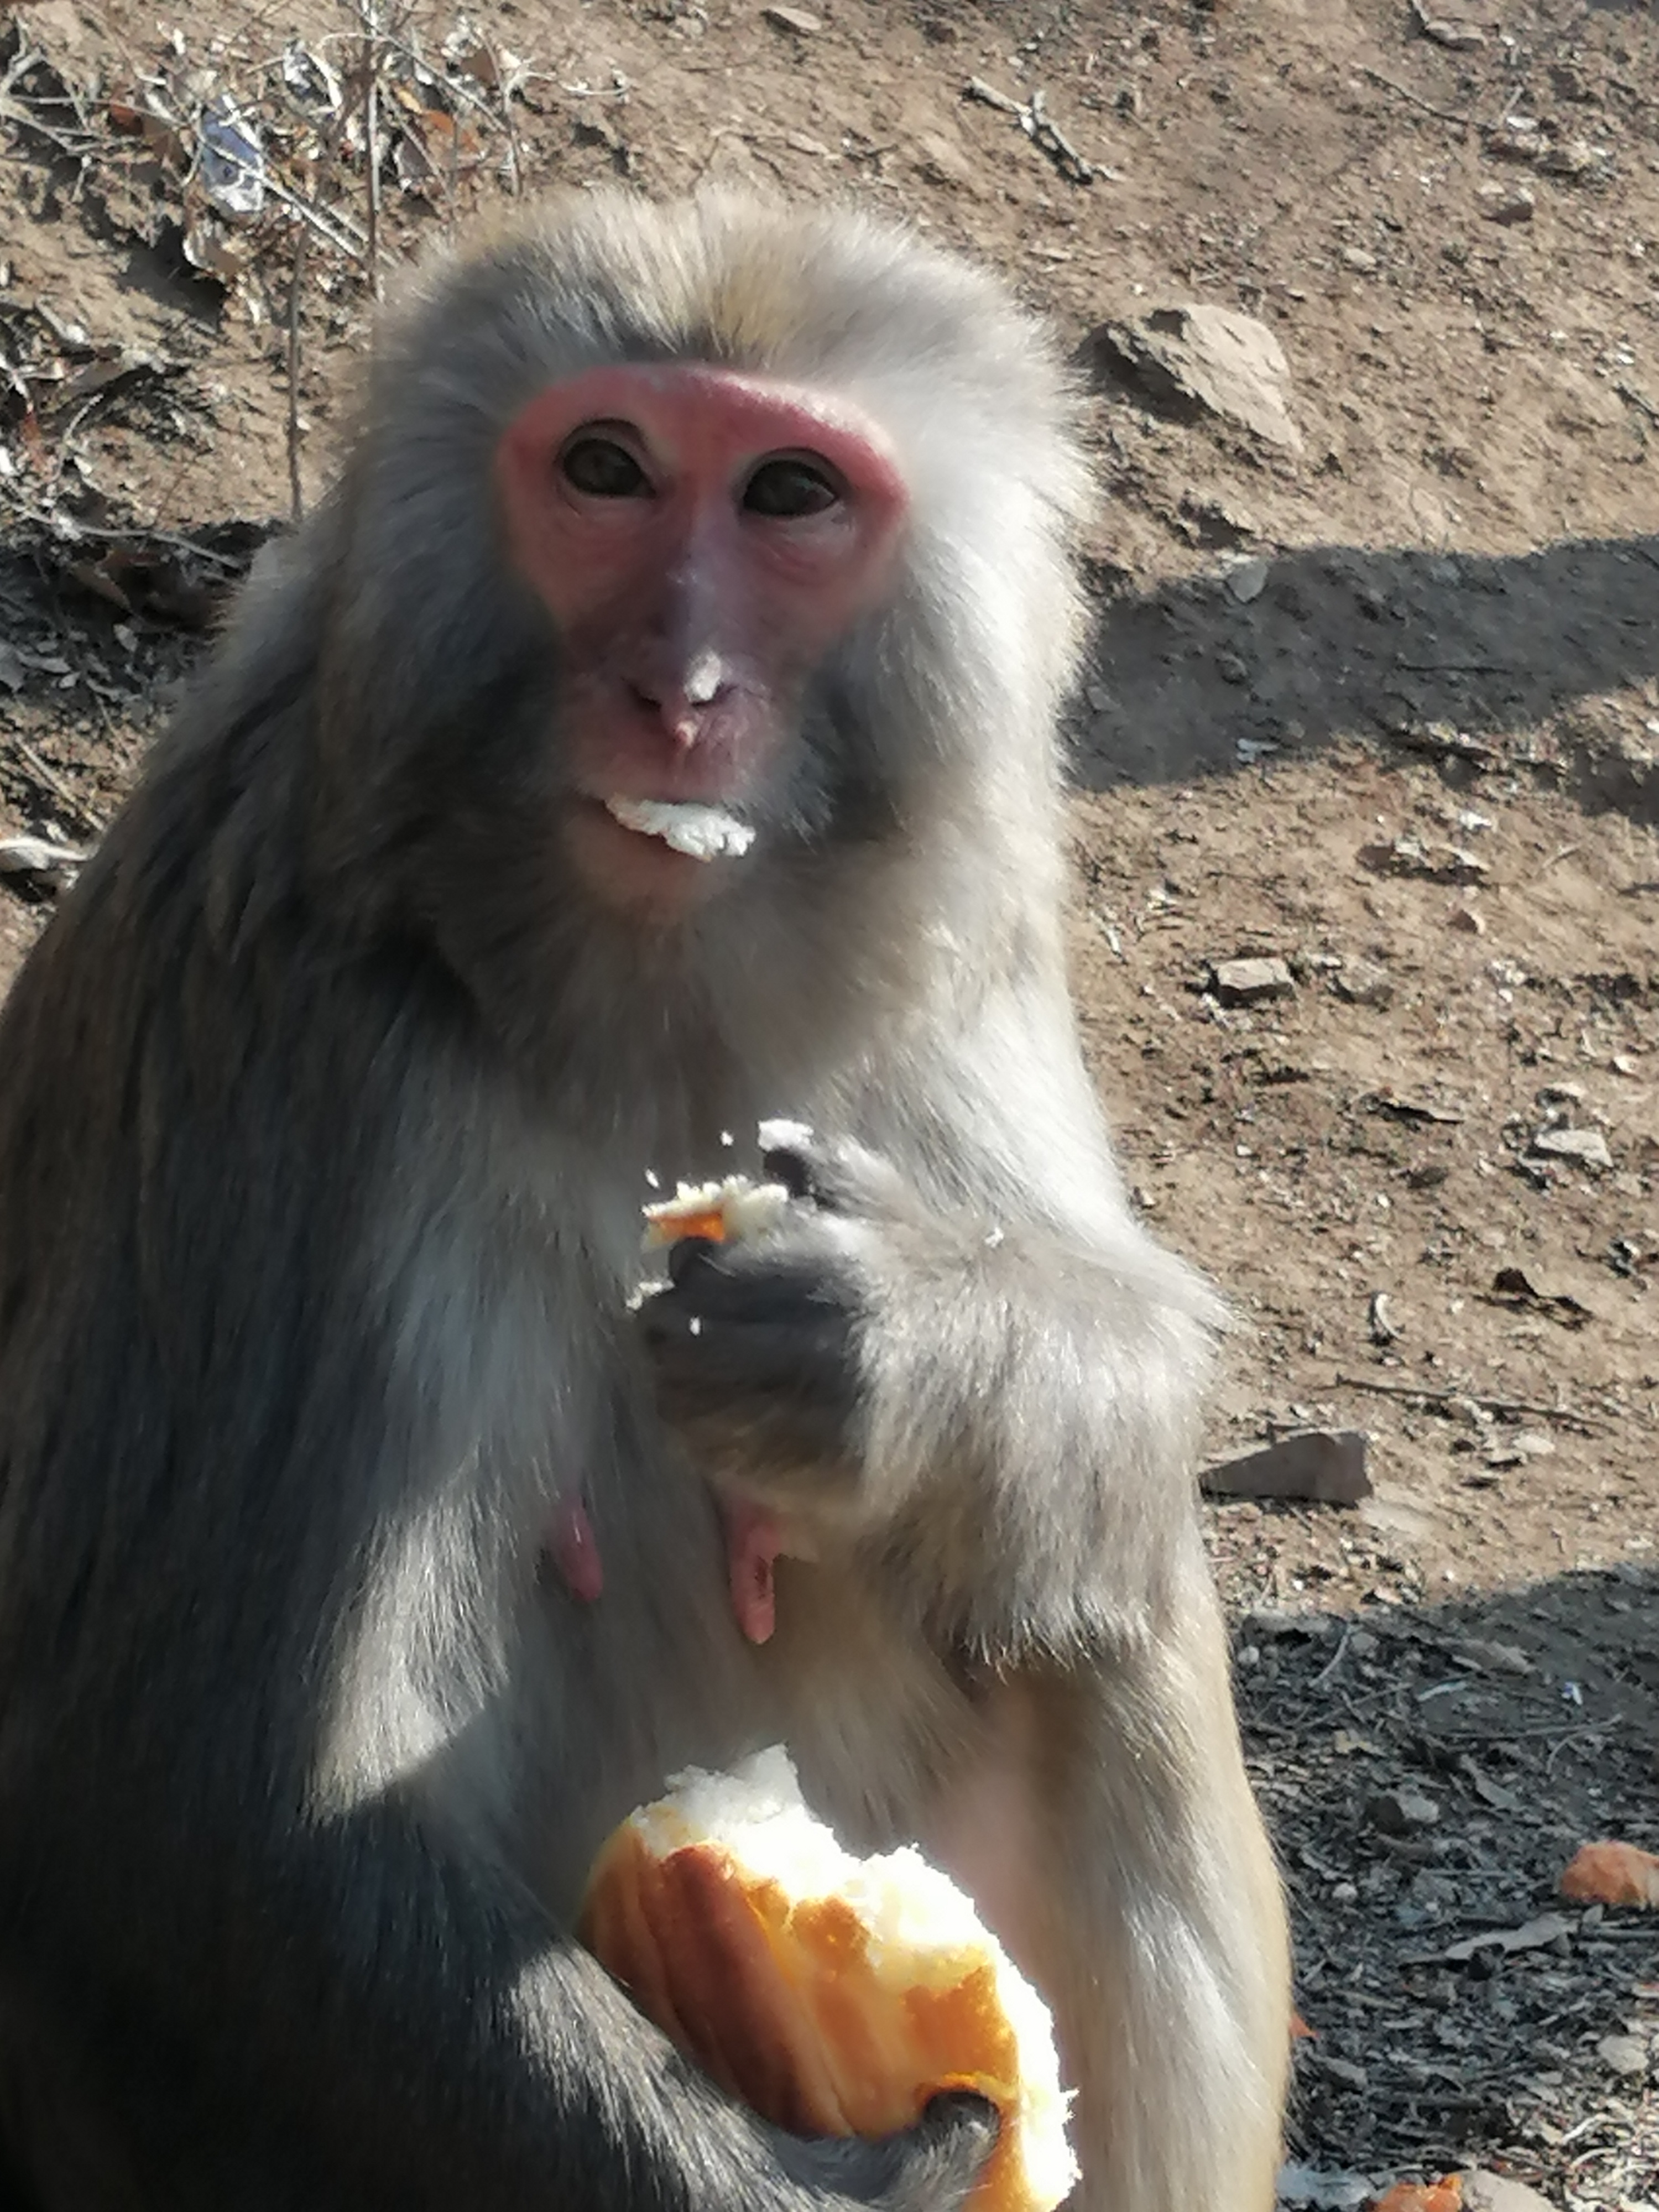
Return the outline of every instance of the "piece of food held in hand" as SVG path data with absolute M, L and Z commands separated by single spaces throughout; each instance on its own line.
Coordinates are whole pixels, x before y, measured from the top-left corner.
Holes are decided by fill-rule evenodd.
M 910 1848 L 860 1861 L 805 1807 L 787 1753 L 775 1747 L 728 1774 L 686 1773 L 664 1799 L 636 1812 L 611 1837 L 591 1875 L 579 1931 L 585 1942 L 677 2046 L 720 2085 L 775 2124 L 801 2134 L 880 2136 L 910 2125 L 939 2091 L 971 2090 L 992 2100 L 1000 2114 L 1000 2138 L 969 2203 L 975 2212 L 1052 2212 L 1078 2180 L 1049 2013 L 951 1880 Z
M 756 1183 L 745 1176 L 737 1175 L 698 1184 L 678 1183 L 674 1198 L 644 1206 L 646 1249 L 661 1249 L 685 1238 L 698 1237 L 718 1243 L 757 1236 L 777 1224 L 789 1201 L 789 1193 L 781 1183 Z

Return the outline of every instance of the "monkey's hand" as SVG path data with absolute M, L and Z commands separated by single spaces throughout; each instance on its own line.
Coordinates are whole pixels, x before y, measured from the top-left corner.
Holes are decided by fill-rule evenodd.
M 884 1250 L 908 1200 L 901 1180 L 886 1164 L 849 1146 L 825 1146 L 814 1140 L 767 1151 L 764 1170 L 790 1191 L 792 1202 L 780 1223 L 756 1237 L 723 1243 L 688 1237 L 670 1249 L 668 1288 L 645 1300 L 638 1315 L 661 1414 L 719 1490 L 778 1516 L 780 1549 L 810 1557 L 825 1530 L 863 1517 L 867 1417 L 864 1351 L 883 1311 L 884 1286 L 894 1273 Z
M 812 1138 L 767 1151 L 764 1168 L 793 1194 L 780 1222 L 756 1237 L 720 1245 L 690 1239 L 670 1253 L 670 1287 L 643 1303 L 638 1318 L 661 1413 L 728 1507 L 734 1604 L 753 1641 L 769 1633 L 770 1559 L 828 1557 L 853 1547 L 942 1642 L 997 1655 L 1087 1645 L 1122 1609 L 1121 1591 L 1150 1582 L 1156 1542 L 1188 1482 L 1185 1421 L 1202 1354 L 1200 1304 L 1186 1274 L 1133 1231 L 1112 1239 L 1060 1233 L 1031 1208 L 1002 1220 L 968 1206 L 932 1208 L 896 1167 L 855 1146 Z M 759 1509 L 760 1522 L 731 1519 L 732 1506 Z

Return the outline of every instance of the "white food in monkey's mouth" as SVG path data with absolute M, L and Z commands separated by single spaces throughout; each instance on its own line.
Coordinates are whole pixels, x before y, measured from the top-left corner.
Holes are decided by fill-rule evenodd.
M 756 831 L 723 809 L 701 802 L 641 799 L 615 795 L 604 800 L 607 811 L 621 825 L 637 833 L 659 837 L 677 851 L 700 860 L 742 856 L 755 842 Z

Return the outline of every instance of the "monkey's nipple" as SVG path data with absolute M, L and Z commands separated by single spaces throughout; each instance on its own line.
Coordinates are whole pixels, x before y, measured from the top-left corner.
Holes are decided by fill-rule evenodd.
M 597 1601 L 603 1590 L 603 1564 L 587 1513 L 580 1500 L 562 1503 L 556 1510 L 547 1547 L 555 1565 L 574 1596 L 585 1604 Z
M 734 1613 L 742 1632 L 751 1643 L 763 1644 L 770 1639 L 775 1626 L 775 1561 L 782 1548 L 781 1535 L 774 1516 L 759 1507 L 738 1502 L 723 1507 L 726 1531 L 729 1588 Z

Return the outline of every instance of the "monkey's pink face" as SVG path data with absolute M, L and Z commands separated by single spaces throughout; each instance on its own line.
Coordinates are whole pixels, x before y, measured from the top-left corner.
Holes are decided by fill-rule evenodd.
M 564 686 L 561 731 L 569 794 L 562 831 L 584 883 L 608 903 L 668 912 L 695 900 L 743 860 L 755 834 L 748 817 L 786 738 L 812 671 L 884 588 L 906 514 L 906 490 L 891 451 L 872 423 L 814 393 L 711 367 L 681 364 L 599 368 L 540 393 L 510 423 L 497 448 L 496 478 L 511 560 L 551 612 L 562 641 Z M 642 818 L 638 802 L 669 803 Z

